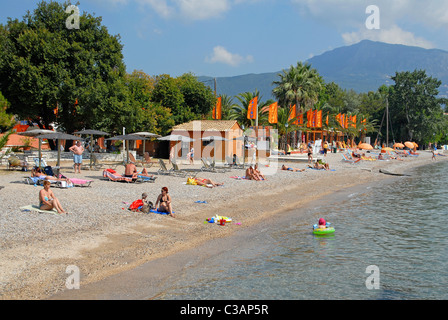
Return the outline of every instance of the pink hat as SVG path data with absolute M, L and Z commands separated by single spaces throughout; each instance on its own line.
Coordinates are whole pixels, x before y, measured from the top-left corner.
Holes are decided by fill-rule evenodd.
M 320 218 L 319 221 L 319 225 L 326 225 L 326 222 L 324 218 Z

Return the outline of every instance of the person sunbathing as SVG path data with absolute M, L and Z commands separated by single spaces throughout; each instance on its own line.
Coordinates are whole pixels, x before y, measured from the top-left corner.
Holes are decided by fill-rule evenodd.
M 328 163 L 324 163 L 320 164 L 317 162 L 315 162 L 314 167 L 314 169 L 322 170 L 321 169 L 329 170 L 329 165 Z
M 301 172 L 306 170 L 304 169 L 300 169 L 284 166 L 286 165 L 282 165 L 281 171 L 282 170 L 297 172 Z
M 61 181 L 65 181 L 69 184 L 73 184 L 72 183 L 69 178 L 62 176 L 59 178 L 49 175 L 46 174 L 41 171 L 41 168 L 37 167 L 38 168 L 33 168 L 31 172 L 31 177 L 36 177 L 42 180 Z
M 211 179 L 195 177 L 196 178 L 190 177 L 187 180 L 187 184 L 203 186 L 210 188 L 216 187 L 217 186 L 221 186 L 225 184 L 223 183 L 217 183 L 211 180 Z
M 47 210 L 49 211 L 51 210 L 56 209 L 58 213 L 63 214 L 65 214 L 69 213 L 65 211 L 62 207 L 59 201 L 55 196 L 53 192 L 50 188 L 51 183 L 49 182 L 51 181 L 46 180 L 43 184 L 43 188 L 39 193 L 39 209 L 43 210 Z
M 151 178 L 155 176 L 153 175 L 148 174 L 147 170 L 145 169 L 147 168 L 143 168 L 143 170 L 138 175 L 149 177 Z
M 125 169 L 124 177 L 136 179 L 138 175 L 138 172 L 136 167 L 134 163 L 131 161 L 130 163 L 126 164 Z

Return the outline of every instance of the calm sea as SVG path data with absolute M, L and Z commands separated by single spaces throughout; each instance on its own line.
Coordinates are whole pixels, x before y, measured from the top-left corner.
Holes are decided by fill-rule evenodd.
M 285 213 L 280 220 L 273 223 L 261 223 L 242 236 L 228 249 L 213 255 L 204 261 L 198 261 L 185 268 L 167 287 L 159 299 L 358 299 L 448 299 L 448 217 L 447 213 L 448 205 L 448 162 L 441 162 L 412 170 L 410 177 L 395 177 L 374 185 L 365 185 L 353 189 L 341 191 L 311 207 L 301 208 Z M 311 227 L 322 216 L 337 230 L 333 236 L 319 237 L 311 234 Z M 376 273 L 368 272 L 368 266 L 375 266 Z M 366 283 L 379 285 L 378 289 L 367 287 Z

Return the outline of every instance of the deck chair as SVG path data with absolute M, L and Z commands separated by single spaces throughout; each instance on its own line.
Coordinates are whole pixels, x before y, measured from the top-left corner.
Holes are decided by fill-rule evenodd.
M 129 152 L 128 154 L 129 156 L 129 160 L 135 164 L 137 166 L 139 163 L 143 168 L 143 165 L 141 161 L 137 161 L 132 153 Z
M 200 171 L 201 170 L 195 169 L 179 169 L 179 167 L 176 161 L 172 161 L 172 168 L 173 166 L 172 172 L 176 175 L 180 176 L 181 177 L 186 177 L 186 176 L 190 177 L 195 178 Z
M 139 179 L 135 179 L 128 177 L 123 176 L 117 173 L 113 170 L 112 169 L 113 172 L 110 171 L 110 169 L 107 169 L 103 171 L 103 177 L 106 178 L 110 181 L 117 182 L 125 182 L 130 183 L 141 182 L 141 180 Z
M 25 177 L 23 182 L 26 184 L 37 186 L 42 186 L 44 181 L 47 179 L 43 179 L 36 177 Z M 56 187 L 61 187 L 61 181 L 53 180 L 47 180 L 53 185 Z
M 359 158 L 355 160 L 350 156 L 342 154 L 342 159 L 343 157 L 342 161 L 345 162 L 352 164 L 359 163 L 361 160 L 361 158 Z
M 21 171 L 27 171 L 28 169 L 28 163 L 26 160 L 22 160 L 18 158 L 19 157 L 13 155 L 8 158 L 7 167 L 8 170 L 12 169 L 10 168 L 15 168 L 19 167 L 23 170 Z
M 148 152 L 145 152 L 144 155 L 144 160 L 142 162 L 143 167 L 149 168 L 153 166 L 156 162 L 153 162 L 151 157 L 150 157 Z
M 216 172 L 230 172 L 231 170 L 231 168 L 230 167 L 218 166 L 216 164 L 214 160 L 213 160 L 210 165 L 212 169 L 213 168 Z
M 172 170 L 169 170 L 167 169 L 165 164 L 162 159 L 159 159 L 159 163 L 160 167 L 158 171 L 157 170 L 157 174 L 164 175 L 173 175 Z
M 201 158 L 201 161 L 203 165 L 201 168 L 201 171 L 212 172 L 216 171 L 210 166 L 210 164 L 203 158 Z

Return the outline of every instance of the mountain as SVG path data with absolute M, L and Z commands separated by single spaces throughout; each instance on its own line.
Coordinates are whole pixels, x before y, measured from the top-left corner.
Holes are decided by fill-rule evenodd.
M 317 70 L 327 83 L 334 82 L 344 89 L 352 89 L 358 92 L 376 91 L 382 84 L 391 85 L 395 82 L 389 78 L 397 72 L 406 71 L 413 71 L 417 69 L 425 69 L 428 76 L 432 76 L 442 81 L 442 85 L 439 88 L 439 96 L 448 97 L 448 51 L 436 49 L 431 49 L 363 40 L 356 44 L 335 49 L 314 57 L 306 61 Z M 253 92 L 256 88 L 260 91 L 263 101 L 272 98 L 273 81 L 279 80 L 278 74 L 283 71 L 269 73 L 240 75 L 233 77 L 220 77 L 216 78 L 218 94 L 226 94 L 230 96 L 235 96 L 246 91 Z M 213 80 L 213 78 L 204 76 L 197 79 L 206 83 Z

